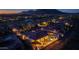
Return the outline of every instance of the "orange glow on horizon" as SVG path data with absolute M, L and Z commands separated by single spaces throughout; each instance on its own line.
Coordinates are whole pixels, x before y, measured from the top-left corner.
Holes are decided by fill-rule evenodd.
M 0 14 L 14 14 L 18 12 L 12 10 L 11 11 L 9 10 L 0 10 Z

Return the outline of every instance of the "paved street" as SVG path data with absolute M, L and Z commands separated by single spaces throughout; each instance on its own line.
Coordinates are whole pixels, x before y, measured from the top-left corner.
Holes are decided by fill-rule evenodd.
M 58 40 L 50 44 L 46 47 L 41 50 L 58 50 L 62 48 L 64 43 L 60 40 Z

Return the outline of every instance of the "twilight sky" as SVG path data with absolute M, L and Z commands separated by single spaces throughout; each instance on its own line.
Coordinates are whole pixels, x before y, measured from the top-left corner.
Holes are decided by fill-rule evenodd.
M 0 9 L 0 14 L 6 14 L 17 13 L 23 11 L 34 10 L 35 11 L 37 9 Z M 62 12 L 71 13 L 79 13 L 79 9 L 56 9 Z
M 31 9 L 29 9 L 1 9 L 0 12 L 0 14 L 6 14 L 17 13 L 23 11 L 27 11 Z M 34 9 L 32 9 L 32 10 L 36 10 Z

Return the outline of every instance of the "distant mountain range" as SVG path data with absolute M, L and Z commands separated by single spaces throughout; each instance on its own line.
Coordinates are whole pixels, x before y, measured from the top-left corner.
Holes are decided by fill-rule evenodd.
M 20 13 L 25 14 L 79 14 L 79 13 L 70 13 L 62 12 L 56 9 L 38 9 L 35 11 L 31 10 L 27 11 L 23 11 Z
M 24 11 L 20 13 L 24 14 L 66 14 L 55 9 L 39 9 L 35 11 L 32 10 L 28 11 Z

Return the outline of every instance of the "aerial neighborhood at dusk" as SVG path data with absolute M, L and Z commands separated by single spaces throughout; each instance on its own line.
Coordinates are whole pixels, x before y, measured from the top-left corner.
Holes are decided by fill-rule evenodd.
M 79 41 L 78 37 L 79 27 L 78 29 L 79 15 L 79 9 L 74 9 L 70 10 L 66 9 L 2 9 L 4 10 L 0 10 L 0 50 L 75 50 L 73 49 L 78 50 L 79 48 L 78 44 L 77 42 Z

